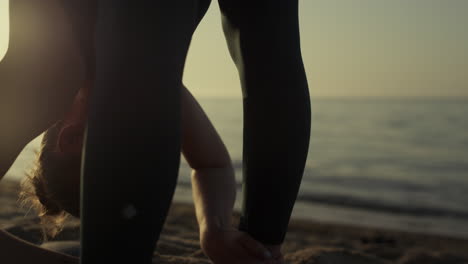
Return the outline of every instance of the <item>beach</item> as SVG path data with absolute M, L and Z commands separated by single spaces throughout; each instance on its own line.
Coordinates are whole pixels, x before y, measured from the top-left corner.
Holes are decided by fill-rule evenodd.
M 348 225 L 334 224 L 310 220 L 291 219 L 287 235 L 283 247 L 286 263 L 293 264 L 338 263 L 357 264 L 382 264 L 386 263 L 409 264 L 423 263 L 468 264 L 468 240 L 459 239 L 441 236 L 395 231 L 386 229 L 359 227 Z M 176 263 L 180 264 L 189 263 L 211 263 L 200 249 L 197 224 L 193 204 L 178 202 L 173 202 L 170 211 L 155 251 L 153 263 Z M 39 245 L 43 241 L 37 215 L 32 211 L 28 212 L 28 208 L 21 208 L 17 202 L 18 182 L 5 180 L 0 183 L 0 228 L 4 229 L 16 236 Z M 49 241 L 79 241 L 79 219 L 69 219 L 63 231 L 55 238 Z M 239 219 L 239 214 L 237 210 L 234 215 L 235 225 Z

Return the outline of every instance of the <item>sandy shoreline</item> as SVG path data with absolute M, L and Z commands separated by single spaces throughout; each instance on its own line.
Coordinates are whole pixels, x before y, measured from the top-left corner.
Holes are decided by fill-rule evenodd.
M 458 239 L 440 236 L 410 233 L 372 228 L 367 228 L 344 225 L 330 224 L 307 220 L 291 219 L 289 230 L 283 248 L 287 263 L 295 264 L 324 263 L 387 263 L 410 264 L 421 263 L 468 264 L 468 240 Z M 155 252 L 154 263 L 210 263 L 199 247 L 198 228 L 194 212 L 193 204 L 177 202 L 173 203 Z M 26 213 L 26 209 L 20 209 L 17 203 L 17 183 L 3 180 L 0 184 L 0 227 L 24 239 L 37 244 L 41 244 L 42 238 L 37 216 L 32 212 Z M 53 240 L 59 241 L 79 241 L 79 221 L 71 219 L 62 233 Z M 236 212 L 234 221 L 238 221 L 238 213 Z

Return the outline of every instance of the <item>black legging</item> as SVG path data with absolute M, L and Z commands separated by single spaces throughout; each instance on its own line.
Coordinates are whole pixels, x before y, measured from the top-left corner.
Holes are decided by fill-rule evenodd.
M 145 1 L 113 0 L 62 1 L 68 11 L 88 62 L 88 78 L 95 78 L 95 85 L 90 94 L 90 106 L 83 159 L 81 202 L 81 229 L 81 263 L 150 263 L 171 203 L 176 185 L 180 158 L 180 90 L 185 59 L 193 32 L 206 11 L 209 2 L 201 2 L 182 0 L 161 1 L 149 0 Z M 97 2 L 99 8 L 97 24 L 94 18 Z M 96 43 L 92 33 L 96 25 Z M 94 56 L 93 43 L 97 51 Z
M 92 92 L 84 161 L 82 202 L 82 227 L 83 263 L 119 260 L 145 263 L 149 261 L 166 218 L 175 188 L 180 158 L 179 90 L 183 66 L 191 35 L 209 6 L 210 0 L 196 1 L 193 7 L 189 1 L 167 4 L 155 1 L 101 0 L 97 31 L 96 86 Z M 240 228 L 265 244 L 281 244 L 284 240 L 289 220 L 298 192 L 308 152 L 311 118 L 309 93 L 300 50 L 297 0 L 219 0 L 223 18 L 223 26 L 232 57 L 238 68 L 242 84 L 244 105 L 243 200 Z M 82 28 L 95 26 L 82 21 L 76 6 L 72 11 L 79 22 L 78 33 L 83 34 Z M 155 10 L 159 8 L 166 10 L 153 16 L 142 10 Z M 92 43 L 83 36 L 83 48 Z M 164 35 L 149 37 L 153 30 Z M 90 77 L 95 72 L 91 62 Z
M 240 229 L 246 231 L 256 239 L 266 244 L 281 244 L 284 240 L 292 210 L 298 193 L 308 153 L 311 121 L 311 110 L 308 86 L 301 55 L 298 13 L 298 0 L 219 0 L 220 6 L 223 16 L 223 26 L 231 55 L 239 71 L 243 92 L 244 119 L 243 166 L 243 199 Z

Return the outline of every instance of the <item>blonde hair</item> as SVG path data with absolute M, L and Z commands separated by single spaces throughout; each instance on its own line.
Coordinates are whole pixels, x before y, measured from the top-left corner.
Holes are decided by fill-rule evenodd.
M 57 141 L 63 121 L 58 121 L 45 132 L 39 149 L 36 154 L 35 163 L 32 169 L 26 175 L 21 184 L 20 200 L 23 205 L 27 205 L 36 210 L 41 220 L 40 222 L 43 230 L 44 240 L 46 240 L 50 237 L 55 237 L 63 228 L 65 221 L 72 212 L 76 217 L 76 213 L 65 210 L 71 208 L 80 208 L 71 204 L 70 199 L 64 199 L 68 194 L 62 188 L 54 186 L 60 186 L 64 179 L 65 173 L 70 172 L 70 168 L 76 167 L 78 161 L 78 169 L 81 161 L 75 157 L 65 157 L 57 155 L 56 151 L 57 147 Z

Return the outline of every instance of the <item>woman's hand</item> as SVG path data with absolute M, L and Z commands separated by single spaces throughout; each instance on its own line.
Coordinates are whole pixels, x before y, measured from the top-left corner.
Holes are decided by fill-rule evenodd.
M 280 258 L 273 258 L 271 253 L 263 244 L 257 241 L 245 232 L 244 232 L 231 227 L 227 228 L 216 228 L 201 230 L 200 239 L 201 248 L 214 264 L 280 264 L 283 262 L 279 262 L 282 257 L 281 253 L 275 255 Z
M 268 261 L 264 264 L 284 264 L 286 263 L 284 259 L 284 257 L 281 251 L 281 245 L 269 245 L 265 244 L 264 246 L 269 250 L 272 255 L 273 259 L 274 260 Z

